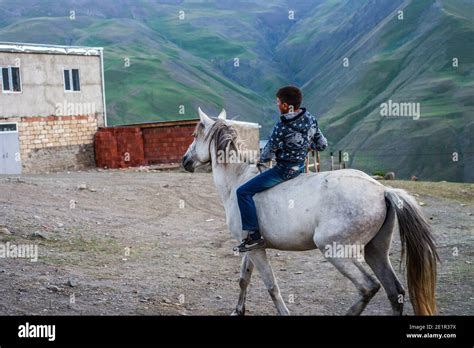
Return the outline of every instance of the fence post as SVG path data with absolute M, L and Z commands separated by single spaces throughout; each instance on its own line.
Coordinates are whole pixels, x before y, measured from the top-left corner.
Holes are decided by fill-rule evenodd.
M 331 162 L 331 171 L 335 170 L 334 169 L 334 159 L 333 152 L 330 152 Z
M 317 164 L 317 172 L 320 172 L 321 168 L 320 167 L 320 155 L 319 151 L 316 151 L 315 164 L 316 166 Z

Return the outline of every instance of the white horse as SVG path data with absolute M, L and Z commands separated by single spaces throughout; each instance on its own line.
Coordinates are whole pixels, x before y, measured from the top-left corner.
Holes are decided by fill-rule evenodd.
M 402 245 L 402 259 L 405 254 L 409 294 L 416 315 L 431 315 L 436 313 L 435 289 L 436 283 L 436 264 L 438 257 L 429 226 L 414 198 L 404 190 L 385 187 L 361 171 L 349 169 L 299 176 L 255 196 L 259 227 L 268 248 L 291 251 L 301 251 L 319 248 L 330 263 L 354 283 L 360 295 L 348 311 L 347 315 L 360 315 L 379 288 L 381 283 L 385 289 L 394 315 L 402 315 L 405 291 L 393 270 L 388 256 L 396 217 L 398 222 Z M 236 194 L 236 189 L 259 172 L 255 167 L 247 163 L 222 163 L 218 159 L 219 152 L 242 151 L 243 145 L 234 129 L 225 119 L 225 109 L 217 118 L 211 119 L 199 109 L 200 120 L 193 135 L 194 139 L 182 160 L 183 167 L 191 173 L 196 168 L 210 162 L 216 187 L 225 209 L 228 228 L 237 241 L 244 239 Z M 258 270 L 280 315 L 288 315 L 289 311 L 283 300 L 272 269 L 267 259 L 265 248 L 251 251 L 243 254 L 239 284 L 241 289 L 234 315 L 244 315 L 247 289 L 255 265 Z M 358 256 L 326 252 L 335 246 L 341 246 L 346 250 L 353 250 L 345 247 L 362 246 L 363 257 L 374 273 L 376 278 L 369 274 Z

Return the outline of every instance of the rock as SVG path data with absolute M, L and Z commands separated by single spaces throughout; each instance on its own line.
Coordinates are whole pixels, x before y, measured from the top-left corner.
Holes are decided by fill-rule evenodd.
M 92 192 L 97 192 L 97 189 L 93 188 L 89 188 L 89 191 Z
M 298 274 L 303 274 L 303 271 L 298 271 L 293 274 L 295 274 L 300 275 Z
M 219 300 L 223 298 L 222 296 L 218 295 L 217 294 L 216 299 L 220 299 Z
M 22 179 L 18 177 L 10 177 L 6 179 L 8 180 L 6 181 L 10 181 L 18 183 L 25 183 L 27 182 Z
M 169 184 L 163 184 L 162 187 L 164 188 L 168 188 L 169 186 Z
M 162 301 L 163 302 L 167 304 L 171 304 L 173 302 L 167 298 L 163 298 Z
M 50 285 L 46 287 L 48 288 L 46 289 L 50 290 L 54 292 L 59 292 L 61 290 L 58 286 L 52 285 Z
M 36 231 L 37 232 L 33 232 L 30 236 L 30 238 L 35 239 L 43 239 L 48 240 L 49 238 L 46 234 L 42 232 Z
M 83 184 L 78 185 L 77 188 L 79 190 L 85 190 L 87 189 L 87 185 L 83 183 Z
M 210 222 L 214 221 L 214 219 L 207 219 L 206 222 Z
M 73 278 L 69 278 L 68 282 L 67 283 L 70 287 L 74 287 L 78 286 L 78 281 Z
M 389 172 L 385 174 L 384 179 L 387 180 L 395 180 L 395 173 L 393 172 Z
M 383 178 L 383 176 L 378 175 L 374 175 L 370 177 L 376 180 L 382 180 Z
M 0 235 L 2 234 L 7 235 L 11 235 L 11 232 L 4 226 L 0 226 Z
M 182 274 L 178 274 L 177 277 L 177 278 L 181 279 L 186 278 L 186 276 Z
M 419 204 L 420 206 L 424 206 L 427 204 L 425 203 L 420 201 Z
M 411 181 L 416 181 L 419 179 L 417 177 L 413 175 L 412 177 L 411 175 Z

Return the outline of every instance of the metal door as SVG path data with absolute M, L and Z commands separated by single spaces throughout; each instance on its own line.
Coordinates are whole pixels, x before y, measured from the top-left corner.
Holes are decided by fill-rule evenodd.
M 21 174 L 22 165 L 21 167 L 20 148 L 19 137 L 17 125 L 16 123 L 0 123 L 0 174 Z

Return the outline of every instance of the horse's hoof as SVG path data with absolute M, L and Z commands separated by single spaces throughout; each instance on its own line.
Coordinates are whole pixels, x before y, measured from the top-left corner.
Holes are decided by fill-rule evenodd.
M 243 311 L 238 311 L 236 308 L 231 314 L 231 316 L 244 316 L 245 312 L 245 310 Z

